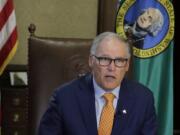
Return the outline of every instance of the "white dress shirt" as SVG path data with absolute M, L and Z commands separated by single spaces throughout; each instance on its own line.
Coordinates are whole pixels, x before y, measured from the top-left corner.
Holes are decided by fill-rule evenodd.
M 102 96 L 106 93 L 113 93 L 115 96 L 113 103 L 114 108 L 116 111 L 117 102 L 119 98 L 119 96 L 120 86 L 119 86 L 112 90 L 108 91 L 108 92 L 104 90 L 98 85 L 94 79 L 93 77 L 93 82 L 95 93 L 95 103 L 96 113 L 97 127 L 99 127 L 99 123 L 102 110 L 105 103 L 105 100 Z

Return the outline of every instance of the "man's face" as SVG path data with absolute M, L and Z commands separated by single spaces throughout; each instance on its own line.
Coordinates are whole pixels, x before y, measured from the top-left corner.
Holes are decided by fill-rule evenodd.
M 138 26 L 144 29 L 146 29 L 150 27 L 154 21 L 155 17 L 156 17 L 156 13 L 155 10 L 151 9 L 147 9 L 144 13 L 139 16 L 137 20 Z
M 127 62 L 125 66 L 123 67 L 119 67 L 115 66 L 114 62 L 112 61 L 110 65 L 106 66 L 104 66 L 100 65 L 98 59 L 92 56 L 90 56 L 89 60 L 89 64 L 92 70 L 92 73 L 98 85 L 102 88 L 106 90 L 111 90 L 119 86 L 125 74 L 129 67 L 129 59 Z M 116 39 L 103 39 L 96 51 L 96 53 L 95 55 L 99 57 L 103 57 L 115 59 L 116 58 L 127 58 L 127 50 L 124 43 Z

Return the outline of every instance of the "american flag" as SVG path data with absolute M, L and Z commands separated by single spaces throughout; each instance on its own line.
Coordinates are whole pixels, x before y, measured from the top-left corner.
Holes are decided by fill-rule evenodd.
M 13 1 L 11 0 L 0 0 L 0 76 L 3 72 L 3 71 L 14 55 L 16 51 L 18 42 L 17 41 L 17 33 L 16 20 L 15 13 L 13 5 Z

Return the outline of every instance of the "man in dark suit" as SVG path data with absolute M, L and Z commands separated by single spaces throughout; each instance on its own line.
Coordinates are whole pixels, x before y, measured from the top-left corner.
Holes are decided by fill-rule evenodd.
M 156 115 L 154 105 L 154 101 L 152 92 L 144 86 L 136 82 L 127 80 L 124 77 L 129 68 L 130 55 L 130 48 L 128 43 L 117 34 L 110 32 L 106 32 L 101 34 L 94 39 L 93 44 L 90 51 L 89 64 L 92 70 L 91 74 L 88 74 L 76 80 L 74 80 L 58 88 L 54 93 L 52 97 L 48 108 L 41 120 L 39 131 L 39 135 L 157 135 L 157 126 Z

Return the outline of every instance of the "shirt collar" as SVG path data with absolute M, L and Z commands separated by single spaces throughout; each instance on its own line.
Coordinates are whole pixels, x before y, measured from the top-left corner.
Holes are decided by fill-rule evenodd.
M 107 91 L 109 92 L 106 91 L 98 85 L 93 76 L 93 83 L 95 92 L 95 96 L 96 98 L 100 98 L 106 93 L 112 93 L 116 96 L 114 97 L 118 99 L 119 98 L 120 86 L 120 85 L 114 89 Z

